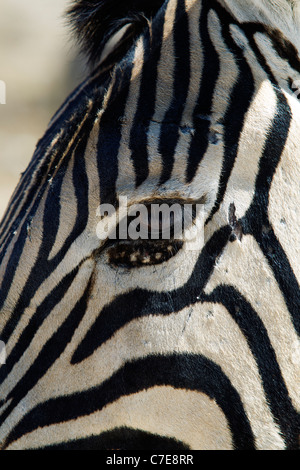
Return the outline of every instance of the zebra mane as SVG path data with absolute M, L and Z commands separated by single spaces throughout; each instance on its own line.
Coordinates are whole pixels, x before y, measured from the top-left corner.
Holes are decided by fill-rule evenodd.
M 90 64 L 95 64 L 103 61 L 103 56 L 106 46 L 115 38 L 115 47 L 113 47 L 111 52 L 107 53 L 105 59 L 109 55 L 112 60 L 116 60 L 116 56 L 121 56 L 129 49 L 136 37 L 140 35 L 147 23 L 157 12 L 164 2 L 163 0 L 74 0 L 67 12 L 67 17 L 83 52 L 87 54 Z M 114 57 L 110 56 L 113 51 Z

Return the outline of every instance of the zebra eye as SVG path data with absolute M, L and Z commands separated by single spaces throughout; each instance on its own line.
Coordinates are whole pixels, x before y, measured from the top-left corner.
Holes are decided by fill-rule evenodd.
M 132 267 L 142 267 L 148 265 L 156 265 L 167 261 L 171 258 L 176 255 L 183 245 L 182 235 L 183 221 L 183 207 L 180 203 L 174 207 L 167 204 L 162 205 L 154 204 L 148 205 L 139 205 L 130 209 L 127 221 L 126 229 L 124 232 L 124 220 L 120 223 L 117 229 L 117 237 L 115 241 L 110 241 L 108 249 L 109 262 L 113 265 L 117 266 Z
M 198 212 L 198 204 L 182 204 L 182 202 L 170 201 L 164 203 L 139 204 L 131 206 L 125 218 L 120 221 L 117 227 L 114 239 L 109 239 L 105 244 L 105 248 L 108 254 L 109 263 L 114 266 L 121 266 L 129 268 L 134 268 L 160 264 L 168 261 L 178 253 L 187 241 L 187 233 L 191 234 L 190 228 L 194 229 L 195 222 Z M 202 198 L 200 203 L 203 204 Z

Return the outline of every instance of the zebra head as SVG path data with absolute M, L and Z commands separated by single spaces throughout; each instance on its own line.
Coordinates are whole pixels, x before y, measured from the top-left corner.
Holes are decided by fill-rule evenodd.
M 91 70 L 85 81 L 71 94 L 52 119 L 10 201 L 0 232 L 0 339 L 5 344 L 6 362 L 0 369 L 0 439 L 3 448 L 67 448 L 280 449 L 297 447 L 299 432 L 299 304 L 299 179 L 300 107 L 294 85 L 300 78 L 298 1 L 170 0 L 113 2 L 77 0 L 69 11 L 74 29 L 91 62 Z M 182 222 L 186 213 L 190 216 L 179 237 L 174 236 L 175 222 Z M 164 219 L 170 231 L 168 237 L 160 237 Z M 162 211 L 156 217 L 152 211 L 154 205 Z

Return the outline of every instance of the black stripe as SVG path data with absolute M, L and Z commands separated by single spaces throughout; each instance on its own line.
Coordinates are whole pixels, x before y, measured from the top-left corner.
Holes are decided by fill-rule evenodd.
M 49 450 L 53 451 L 60 450 L 109 450 L 113 449 L 124 450 L 132 450 L 136 451 L 141 450 L 147 450 L 151 451 L 158 450 L 187 450 L 189 447 L 182 442 L 172 438 L 146 432 L 142 430 L 125 427 L 115 428 L 113 430 L 107 431 L 95 436 L 69 441 L 58 444 L 50 445 L 38 449 L 41 450 Z
M 227 187 L 230 176 L 236 160 L 240 136 L 244 125 L 244 121 L 255 91 L 253 74 L 243 54 L 243 50 L 233 41 L 229 30 L 229 24 L 224 24 L 221 16 L 220 21 L 222 25 L 222 36 L 227 47 L 235 57 L 235 62 L 238 69 L 238 78 L 231 93 L 228 107 L 224 117 L 224 154 L 222 168 L 220 176 L 218 192 L 214 206 L 206 222 L 207 223 L 211 220 L 213 216 L 218 210 L 223 200 Z
M 290 108 L 285 97 L 279 89 L 274 89 L 277 96 L 277 110 L 266 143 L 263 154 L 260 160 L 260 164 L 255 186 L 255 194 L 251 205 L 247 212 L 241 221 L 245 235 L 249 233 L 255 237 L 271 268 L 282 293 L 296 330 L 300 336 L 300 321 L 299 316 L 300 294 L 299 286 L 296 277 L 285 253 L 275 235 L 268 216 L 269 196 L 271 186 L 275 172 L 280 160 L 288 135 L 292 117 Z
M 288 449 L 298 449 L 299 444 L 300 426 L 300 422 L 299 415 L 293 406 L 287 389 L 279 367 L 275 352 L 271 344 L 266 328 L 256 312 L 251 306 L 235 288 L 228 286 L 219 286 L 209 295 L 204 294 L 200 296 L 203 302 L 212 302 L 223 305 L 231 315 L 243 333 L 255 358 L 261 377 L 268 404 L 273 415 L 280 428 L 281 432 L 285 439 Z
M 243 23 L 242 27 L 243 31 L 247 37 L 249 44 L 255 55 L 258 62 L 267 75 L 272 84 L 278 87 L 278 84 L 276 79 L 269 66 L 268 66 L 266 58 L 262 54 L 257 46 L 254 36 L 257 33 L 266 33 L 264 26 L 256 23 Z M 270 38 L 269 32 L 268 34 L 267 32 L 266 37 Z
M 214 96 L 215 87 L 220 71 L 220 66 L 219 57 L 210 38 L 208 27 L 208 14 L 212 5 L 210 1 L 203 1 L 203 3 L 200 20 L 199 29 L 202 46 L 203 60 L 203 66 L 199 96 L 196 100 L 196 104 L 193 115 L 193 120 L 195 129 L 195 133 L 190 146 L 186 174 L 186 180 L 188 184 L 195 176 L 198 167 L 207 150 L 209 143 L 210 118 L 212 109 L 212 104 Z
M 36 407 L 25 416 L 7 439 L 6 446 L 23 435 L 44 426 L 73 419 L 90 414 L 98 410 L 122 397 L 156 386 L 169 385 L 177 389 L 181 389 L 202 392 L 215 401 L 224 413 L 231 431 L 234 448 L 242 450 L 254 448 L 254 440 L 251 428 L 239 395 L 219 366 L 202 356 L 191 354 L 176 354 L 167 356 L 152 356 L 127 363 L 109 379 L 99 386 L 84 392 L 80 392 L 75 394 L 50 400 Z
M 48 193 L 43 214 L 43 236 L 41 245 L 37 257 L 29 275 L 25 286 L 20 294 L 15 308 L 1 335 L 3 341 L 7 342 L 15 327 L 16 323 L 24 311 L 29 305 L 37 290 L 44 281 L 56 268 L 62 261 L 65 255 L 73 242 L 85 229 L 88 218 L 88 181 L 85 166 L 85 161 L 83 157 L 92 127 L 94 118 L 94 114 L 91 110 L 91 115 L 81 130 L 83 138 L 76 139 L 75 146 L 75 155 L 73 177 L 75 187 L 77 216 L 74 227 L 60 251 L 49 261 L 48 258 L 54 244 L 59 226 L 60 202 L 60 194 L 66 168 L 69 160 L 73 153 L 73 147 L 69 151 L 68 156 L 65 160 L 64 164 L 53 179 L 53 183 Z M 6 271 L 2 285 L 0 300 L 4 303 L 12 281 L 27 238 L 27 226 L 25 222 L 22 228 L 19 240 L 10 258 Z M 40 202 L 38 197 L 31 214 L 33 218 Z M 46 183 L 40 191 L 44 195 L 47 189 Z
M 287 307 L 290 313 L 292 322 L 297 333 L 300 337 L 300 318 L 299 314 L 300 302 L 300 291 L 299 284 L 294 273 L 286 254 L 280 244 L 274 233 L 273 229 L 269 226 L 265 225 L 268 232 L 264 235 L 263 230 L 259 233 L 254 231 L 254 235 L 273 272 L 274 276 L 285 301 Z
M 179 1 L 177 5 L 173 31 L 174 37 L 174 55 L 175 65 L 173 87 L 173 98 L 169 108 L 166 112 L 161 126 L 161 130 L 159 146 L 159 152 L 162 157 L 162 163 L 163 167 L 160 180 L 160 184 L 164 183 L 170 178 L 174 163 L 174 155 L 177 143 L 179 139 L 179 131 L 190 82 L 190 55 L 189 24 L 184 2 Z
M 116 184 L 118 176 L 118 155 L 122 133 L 122 120 L 124 114 L 130 86 L 130 80 L 133 68 L 134 48 L 128 54 L 126 62 L 122 62 L 115 70 L 115 79 L 108 103 L 100 121 L 100 127 L 97 145 L 97 159 L 98 173 L 100 181 L 100 200 L 101 204 L 105 203 L 116 204 Z
M 137 108 L 130 133 L 129 147 L 131 151 L 131 157 L 135 172 L 135 183 L 137 188 L 144 181 L 147 179 L 149 171 L 148 165 L 147 134 L 149 123 L 146 119 L 147 114 L 153 113 L 155 101 L 157 70 L 154 60 L 144 57 Z M 144 49 L 144 54 L 146 54 L 150 39 L 148 30 L 143 37 Z M 159 50 L 156 50 L 155 56 L 159 56 Z
M 23 331 L 15 346 L 7 358 L 6 364 L 0 368 L 0 383 L 2 383 L 11 371 L 14 366 L 19 360 L 28 347 L 42 323 L 51 313 L 54 307 L 59 304 L 59 303 L 66 293 L 77 275 L 79 268 L 76 269 L 64 277 L 54 289 L 50 293 L 41 304 L 37 307 L 36 311 Z
M 165 16 L 165 6 L 152 25 L 153 31 L 146 30 L 143 38 L 144 44 L 144 54 L 143 67 L 141 77 L 141 82 L 137 108 L 131 129 L 129 146 L 132 153 L 131 156 L 135 170 L 136 180 L 136 187 L 142 184 L 147 178 L 149 173 L 148 154 L 147 146 L 148 142 L 148 132 L 150 123 L 154 113 L 156 100 L 158 67 L 161 51 L 163 31 Z
M 29 369 L 8 395 L 7 400 L 13 399 L 1 416 L 1 420 L 4 421 L 26 395 L 47 372 L 63 352 L 68 344 L 71 340 L 74 333 L 80 322 L 85 314 L 93 282 L 93 276 L 91 276 L 84 293 L 63 323 L 48 341 L 43 346 L 34 362 Z

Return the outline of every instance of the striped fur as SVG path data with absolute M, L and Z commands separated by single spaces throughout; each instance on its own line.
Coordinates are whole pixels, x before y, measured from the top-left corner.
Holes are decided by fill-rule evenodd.
M 297 449 L 299 444 L 300 374 L 299 318 L 300 214 L 300 105 L 291 86 L 300 77 L 298 1 L 167 0 L 149 8 L 150 2 L 119 2 L 120 10 L 111 8 L 108 1 L 81 2 L 75 2 L 71 14 L 94 65 L 88 78 L 72 93 L 53 118 L 15 192 L 0 227 L 0 339 L 6 343 L 7 362 L 0 369 L 0 441 L 3 449 L 69 448 L 110 449 Z M 96 237 L 98 205 L 111 202 L 117 209 L 120 196 L 127 196 L 129 203 L 161 201 L 203 201 L 205 214 L 205 246 L 199 251 L 176 250 L 168 261 L 136 267 L 113 264 L 110 249 Z M 126 25 L 124 18 L 130 19 L 130 27 L 102 54 L 109 41 Z M 159 253 L 165 249 L 158 243 L 151 246 Z

